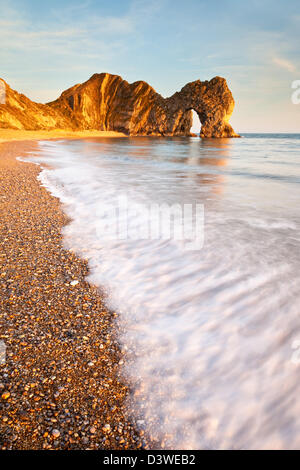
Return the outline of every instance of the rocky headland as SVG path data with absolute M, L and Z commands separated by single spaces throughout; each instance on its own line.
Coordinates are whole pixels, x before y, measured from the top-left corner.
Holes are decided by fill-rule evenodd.
M 61 129 L 77 131 L 94 130 L 113 132 L 119 132 L 132 136 L 141 135 L 180 136 L 189 136 L 192 123 L 192 109 L 198 114 L 201 124 L 201 138 L 239 137 L 230 125 L 229 120 L 234 108 L 234 99 L 225 79 L 220 77 L 216 77 L 209 81 L 196 80 L 185 85 L 181 90 L 168 98 L 164 98 L 153 89 L 150 85 L 143 81 L 138 81 L 130 84 L 119 76 L 106 73 L 93 75 L 88 81 L 74 86 L 63 92 L 57 100 L 46 104 L 36 103 L 11 88 L 7 83 L 3 81 L 5 89 L 5 100 L 0 106 L 0 129 L 46 130 Z

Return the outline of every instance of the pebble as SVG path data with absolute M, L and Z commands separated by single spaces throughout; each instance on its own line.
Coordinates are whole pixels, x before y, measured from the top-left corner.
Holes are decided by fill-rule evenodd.
M 118 377 L 118 363 L 121 358 L 115 329 L 110 312 L 106 310 L 97 289 L 82 281 L 88 273 L 88 264 L 62 247 L 61 227 L 68 221 L 60 209 L 59 201 L 51 196 L 36 180 L 40 169 L 35 166 L 16 162 L 10 153 L 21 153 L 25 145 L 31 152 L 36 150 L 35 144 L 14 142 L 0 145 L 0 210 L 1 214 L 0 235 L 0 273 L 7 273 L 0 278 L 0 338 L 8 345 L 7 364 L 0 369 L 0 399 L 3 408 L 0 420 L 0 435 L 6 438 L 0 442 L 0 448 L 17 450 L 58 449 L 119 449 L 136 449 L 141 441 L 137 431 L 125 417 L 128 386 Z M 98 431 L 108 437 L 104 440 L 98 436 Z M 1 199 L 3 193 L 7 198 L 4 204 Z
M 111 430 L 111 426 L 109 424 L 105 424 L 105 427 L 104 425 L 102 429 L 103 431 L 104 432 L 110 432 Z

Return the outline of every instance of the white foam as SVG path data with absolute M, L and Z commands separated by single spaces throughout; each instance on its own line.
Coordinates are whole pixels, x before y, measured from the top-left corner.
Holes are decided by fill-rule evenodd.
M 72 221 L 64 230 L 65 245 L 88 259 L 91 272 L 88 280 L 106 289 L 109 305 L 120 312 L 121 342 L 130 350 L 134 347 L 135 357 L 124 370 L 137 392 L 132 397 L 137 414 L 142 415 L 150 432 L 160 438 L 168 434 L 172 436 L 166 444 L 178 448 L 300 448 L 299 370 L 291 361 L 291 344 L 299 332 L 299 242 L 294 236 L 299 226 L 293 207 L 289 206 L 281 216 L 266 207 L 259 199 L 261 188 L 259 180 L 256 191 L 251 192 L 251 181 L 243 196 L 239 193 L 240 177 L 226 176 L 229 182 L 224 190 L 224 178 L 216 181 L 216 175 L 225 173 L 208 164 L 202 169 L 194 165 L 202 150 L 180 141 L 147 141 L 146 150 L 139 140 L 129 142 L 67 143 L 42 143 L 38 161 L 53 165 L 53 169 L 44 169 L 40 176 L 42 182 L 63 204 Z M 116 204 L 118 195 L 126 193 L 129 201 L 187 201 L 193 197 L 206 205 L 205 246 L 199 253 L 183 251 L 181 243 L 171 240 L 111 240 L 103 238 L 97 227 L 105 204 Z M 169 154 L 178 155 L 178 161 L 166 161 Z M 265 181 L 271 191 L 277 183 Z M 224 158 L 220 149 L 215 149 L 214 158 L 219 154 Z M 222 194 L 215 190 L 216 186 L 223 188 Z M 188 154 L 190 161 L 180 162 Z M 145 221 L 141 218 L 136 221 L 142 226 Z M 160 151 L 167 158 L 159 160 Z M 232 162 L 236 155 L 232 149 Z M 244 147 L 237 147 L 240 154 Z

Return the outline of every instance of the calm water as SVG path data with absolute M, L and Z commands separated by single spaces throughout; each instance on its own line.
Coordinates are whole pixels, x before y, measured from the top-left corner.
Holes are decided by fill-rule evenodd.
M 41 175 L 43 183 L 56 195 L 60 197 L 73 221 L 64 231 L 66 245 L 89 260 L 91 271 L 90 280 L 108 291 L 109 305 L 120 313 L 121 339 L 125 349 L 134 350 L 136 355 L 123 369 L 137 390 L 133 398 L 136 412 L 146 422 L 141 424 L 161 437 L 169 434 L 174 448 L 300 448 L 300 320 L 299 316 L 300 246 L 300 135 L 247 135 L 241 139 L 201 140 L 197 138 L 131 138 L 46 142 L 40 143 L 41 151 L 34 161 L 51 164 L 54 169 L 45 169 Z M 117 206 L 120 195 L 127 197 L 129 208 L 137 203 L 204 204 L 204 247 L 197 251 L 187 251 L 180 240 L 112 240 L 102 235 L 100 222 L 114 223 L 112 213 L 103 215 L 103 206 Z M 145 220 L 142 213 L 131 215 L 137 227 L 143 227 Z

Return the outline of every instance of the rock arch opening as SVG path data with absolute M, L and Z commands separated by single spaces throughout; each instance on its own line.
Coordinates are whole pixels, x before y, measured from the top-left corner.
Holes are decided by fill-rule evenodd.
M 201 128 L 201 122 L 197 113 L 193 108 L 192 111 L 192 125 L 190 129 L 190 132 L 195 134 L 199 134 L 200 136 Z

